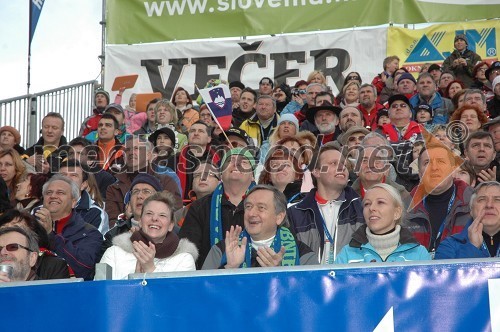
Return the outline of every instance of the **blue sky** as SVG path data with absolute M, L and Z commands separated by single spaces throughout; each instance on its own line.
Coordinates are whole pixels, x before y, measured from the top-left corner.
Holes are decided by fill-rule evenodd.
M 101 0 L 68 1 L 64 0 L 46 0 L 37 27 L 32 44 L 31 55 L 31 83 L 30 92 L 34 93 L 80 82 L 96 79 L 100 72 L 100 64 L 98 57 L 101 52 L 101 28 L 100 24 L 102 4 Z M 27 69 L 29 5 L 29 0 L 0 0 L 0 100 L 26 94 L 27 88 Z

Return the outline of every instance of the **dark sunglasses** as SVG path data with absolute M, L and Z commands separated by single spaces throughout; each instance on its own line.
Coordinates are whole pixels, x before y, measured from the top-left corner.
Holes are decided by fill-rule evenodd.
M 360 77 L 358 76 L 349 76 L 345 79 L 348 81 L 355 80 L 360 80 Z
M 19 250 L 19 248 L 22 248 L 30 252 L 32 252 L 33 251 L 29 248 L 22 245 L 15 243 L 11 243 L 13 244 L 8 244 L 5 246 L 0 246 L 0 252 L 4 247 L 7 251 L 12 252 Z

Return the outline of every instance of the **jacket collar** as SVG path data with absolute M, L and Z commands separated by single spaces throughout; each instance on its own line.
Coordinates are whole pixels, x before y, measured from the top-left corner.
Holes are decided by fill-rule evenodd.
M 348 245 L 355 248 L 359 248 L 363 245 L 368 244 L 368 239 L 366 233 L 367 226 L 368 225 L 364 224 L 357 229 L 353 235 L 352 239 Z M 416 241 L 411 232 L 404 227 L 401 226 L 399 244 L 418 244 L 418 241 Z
M 78 211 L 91 209 L 90 208 L 91 206 L 94 201 L 91 198 L 89 194 L 86 190 L 82 190 L 81 193 L 81 195 L 76 207 L 74 209 Z

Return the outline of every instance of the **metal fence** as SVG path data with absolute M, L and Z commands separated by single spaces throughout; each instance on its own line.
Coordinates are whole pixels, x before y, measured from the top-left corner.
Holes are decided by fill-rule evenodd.
M 85 118 L 91 114 L 93 107 L 93 95 L 98 81 L 88 81 L 81 83 L 62 87 L 34 94 L 21 96 L 4 100 L 0 100 L 0 126 L 8 125 L 17 128 L 21 135 L 21 145 L 26 148 L 34 144 L 39 139 L 43 116 L 50 112 L 56 112 L 61 114 L 65 121 L 65 127 L 64 134 L 69 141 L 78 135 L 81 124 Z

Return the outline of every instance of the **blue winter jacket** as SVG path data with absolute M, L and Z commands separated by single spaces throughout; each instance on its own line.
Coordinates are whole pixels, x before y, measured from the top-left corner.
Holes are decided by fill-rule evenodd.
M 432 97 L 429 102 L 433 110 L 433 117 L 432 124 L 448 124 L 449 115 L 454 109 L 453 105 L 450 99 L 446 98 L 443 98 L 440 94 L 436 92 Z M 419 94 L 415 94 L 409 101 L 413 110 L 413 114 L 415 117 L 415 111 L 420 104 L 426 104 L 427 102 L 420 98 Z
M 468 228 L 472 223 L 472 219 L 469 222 L 461 232 L 450 236 L 443 240 L 437 249 L 435 255 L 435 259 L 447 259 L 470 258 L 486 258 L 491 257 L 489 251 L 484 245 L 479 248 L 475 247 L 469 240 L 468 235 Z
M 95 272 L 95 265 L 100 259 L 100 251 L 103 240 L 102 234 L 93 226 L 85 222 L 78 213 L 73 212 L 69 220 L 63 229 L 61 234 L 57 234 L 53 232 L 48 234 L 49 240 L 49 249 L 55 252 L 60 257 L 64 258 L 73 271 L 77 278 L 83 278 L 86 280 L 92 280 Z
M 383 260 L 381 256 L 377 253 L 375 249 L 368 241 L 366 230 L 367 226 L 363 224 L 355 233 L 350 243 L 343 248 L 335 260 L 336 264 L 358 263 L 365 262 L 396 262 L 407 261 L 428 260 L 432 259 L 428 251 L 414 239 L 409 231 L 402 227 L 400 231 L 400 242 L 397 248 Z

